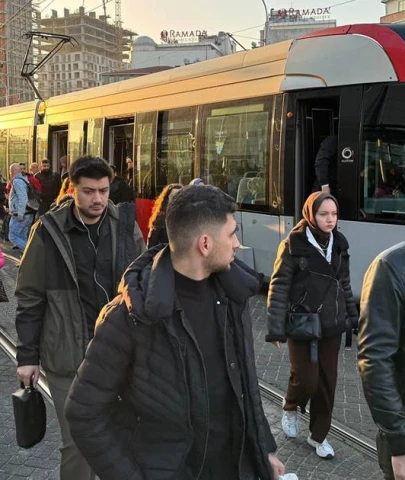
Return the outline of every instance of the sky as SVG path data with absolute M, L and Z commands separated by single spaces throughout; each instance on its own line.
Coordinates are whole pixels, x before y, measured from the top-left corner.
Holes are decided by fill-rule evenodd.
M 251 41 L 259 41 L 259 31 L 263 26 L 265 19 L 265 9 L 263 3 L 265 1 L 269 9 L 293 8 L 300 9 L 332 7 L 331 12 L 331 17 L 336 19 L 338 25 L 354 23 L 378 23 L 380 16 L 384 15 L 385 9 L 380 0 L 283 0 L 148 0 L 121 0 L 123 25 L 141 35 L 147 35 L 159 42 L 161 30 L 206 30 L 210 35 L 223 31 L 235 34 L 235 38 L 247 47 L 250 47 Z M 98 15 L 103 14 L 102 0 L 45 0 L 41 0 L 41 9 L 44 8 L 42 15 L 46 17 L 53 9 L 57 10 L 59 16 L 63 16 L 63 9 L 67 4 L 72 12 L 84 5 L 86 11 L 94 9 Z M 113 19 L 115 14 L 115 0 L 107 0 L 107 12 Z

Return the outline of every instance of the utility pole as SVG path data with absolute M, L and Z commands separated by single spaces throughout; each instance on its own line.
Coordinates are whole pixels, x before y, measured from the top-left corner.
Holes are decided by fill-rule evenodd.
M 262 0 L 263 6 L 264 4 L 266 18 L 264 32 L 264 41 L 265 45 L 269 45 L 270 41 L 270 27 L 268 10 L 265 0 Z

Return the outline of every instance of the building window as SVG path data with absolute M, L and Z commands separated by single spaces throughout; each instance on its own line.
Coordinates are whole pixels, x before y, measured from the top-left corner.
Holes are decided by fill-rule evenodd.
M 80 54 L 75 54 L 75 61 L 80 61 Z
M 82 88 L 82 81 L 77 81 L 77 88 Z
M 74 63 L 73 66 L 73 70 L 78 70 L 79 68 L 78 63 Z
M 405 10 L 405 0 L 399 0 L 398 5 L 398 11 L 400 12 Z
M 78 72 L 74 72 L 74 77 L 75 79 L 79 79 L 80 77 L 80 73 Z

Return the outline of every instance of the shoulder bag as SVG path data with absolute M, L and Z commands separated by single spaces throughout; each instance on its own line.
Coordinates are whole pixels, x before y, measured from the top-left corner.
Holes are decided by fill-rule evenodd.
M 307 341 L 311 342 L 311 363 L 317 363 L 318 359 L 318 340 L 322 339 L 321 325 L 319 313 L 323 306 L 323 301 L 314 314 L 306 304 L 301 303 L 291 306 L 287 318 L 285 329 L 286 336 L 295 340 Z M 324 300 L 328 292 L 333 281 L 332 279 L 329 284 L 324 296 Z

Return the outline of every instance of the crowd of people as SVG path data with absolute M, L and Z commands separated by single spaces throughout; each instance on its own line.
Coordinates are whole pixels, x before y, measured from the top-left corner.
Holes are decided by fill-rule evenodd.
M 16 326 L 19 339 L 17 376 L 26 385 L 37 384 L 41 366 L 47 377 L 62 435 L 60 475 L 61 480 L 121 479 L 278 480 L 284 477 L 285 468 L 277 456 L 277 446 L 264 414 L 258 384 L 248 299 L 263 289 L 263 277 L 235 257 L 239 245 L 233 197 L 197 178 L 187 186 L 172 184 L 165 187 L 155 203 L 149 225 L 147 247 L 135 218 L 135 204 L 125 181 L 102 158 L 84 156 L 54 175 L 47 160 L 30 166 L 32 177 L 41 183 L 41 214 L 27 211 L 29 178 L 18 163 L 10 166 L 10 185 L 0 176 L 10 218 L 10 240 L 25 253 L 18 271 Z M 327 437 L 331 426 L 342 336 L 350 347 L 353 333 L 358 334 L 359 366 L 367 401 L 379 429 L 377 445 L 381 467 L 387 480 L 405 480 L 405 428 L 404 347 L 405 275 L 403 243 L 380 255 L 368 269 L 363 287 L 360 316 L 350 287 L 349 242 L 338 230 L 339 207 L 336 199 L 321 181 L 320 190 L 311 194 L 304 204 L 301 219 L 279 247 L 268 290 L 268 329 L 266 340 L 278 347 L 287 341 L 291 368 L 281 421 L 282 430 L 288 438 L 296 438 L 300 431 L 298 409 L 304 414 L 309 404 L 309 429 L 307 441 L 321 459 L 334 459 L 335 451 Z M 18 243 L 22 234 L 31 236 L 28 244 Z

